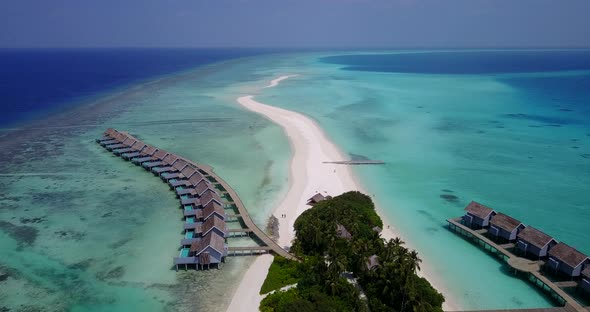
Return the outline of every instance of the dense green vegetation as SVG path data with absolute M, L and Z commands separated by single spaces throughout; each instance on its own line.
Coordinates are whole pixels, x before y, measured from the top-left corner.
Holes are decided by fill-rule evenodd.
M 299 264 L 291 264 L 286 260 L 275 267 L 274 278 L 268 283 L 278 285 L 288 277 L 299 276 L 297 287 L 290 290 L 269 295 L 262 301 L 260 309 L 265 312 L 301 311 L 363 311 L 442 312 L 443 296 L 431 286 L 428 281 L 416 275 L 421 261 L 415 251 L 408 250 L 399 238 L 388 241 L 381 239 L 374 227 L 382 227 L 382 222 L 376 213 L 371 198 L 359 192 L 349 192 L 328 200 L 322 201 L 302 214 L 295 222 L 296 238 L 291 250 L 304 261 Z M 359 290 L 342 276 L 344 272 L 352 272 L 367 298 L 361 298 Z M 336 230 L 340 224 L 351 236 L 344 235 Z M 292 272 L 293 268 L 298 268 L 299 274 Z M 369 259 L 373 259 L 373 266 L 369 266 Z
M 269 269 L 269 271 L 263 285 L 261 286 L 260 294 L 264 294 L 274 290 L 277 290 L 285 286 L 290 285 L 297 283 L 302 276 L 301 274 L 302 272 L 301 267 L 300 269 L 301 264 L 295 261 L 291 261 L 281 257 L 276 256 L 273 261 Z

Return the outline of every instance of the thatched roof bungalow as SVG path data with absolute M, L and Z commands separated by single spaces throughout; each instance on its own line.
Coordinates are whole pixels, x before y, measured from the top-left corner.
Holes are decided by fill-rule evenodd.
M 220 205 L 223 205 L 221 199 L 217 193 L 209 188 L 202 193 L 200 197 L 201 203 L 203 207 L 207 205 L 211 202 L 215 202 Z
M 165 156 L 163 160 L 163 165 L 168 166 L 173 166 L 173 164 L 180 158 L 176 155 L 171 153 Z
M 321 201 L 326 200 L 326 197 L 320 193 L 317 193 L 307 200 L 307 205 L 311 205 L 312 206 L 316 204 Z
M 114 135 L 118 133 L 117 130 L 116 130 L 112 128 L 109 128 L 104 132 L 102 137 L 98 139 L 96 139 L 96 142 L 99 143 L 106 141 L 112 140 L 114 136 Z
M 214 201 L 212 201 L 207 204 L 203 206 L 203 218 L 204 220 L 208 220 L 209 218 L 217 216 L 218 217 L 224 220 L 225 220 L 225 212 L 223 207 L 219 204 Z
M 502 238 L 507 240 L 512 241 L 516 240 L 518 233 L 523 230 L 526 226 L 519 221 L 505 214 L 501 213 L 497 213 L 496 215 L 491 218 L 489 232 L 491 235 L 497 238 Z
M 222 262 L 224 258 L 227 254 L 227 246 L 224 238 L 215 232 L 209 232 L 209 234 L 205 235 L 202 239 L 191 244 L 189 252 L 189 256 L 194 257 L 199 257 L 199 265 L 200 264 L 211 264 L 218 263 Z M 200 256 L 203 254 L 208 254 L 205 256 L 200 257 Z
M 126 152 L 122 152 L 120 156 L 127 160 L 128 160 L 132 158 L 137 157 L 141 155 L 141 151 L 147 146 L 144 142 L 140 141 L 136 141 L 130 148 L 130 150 Z
M 194 216 L 196 220 L 202 220 L 203 218 L 203 209 L 193 209 L 187 210 L 185 209 L 183 213 L 184 217 L 189 217 Z
M 539 258 L 547 256 L 548 251 L 554 246 L 558 243 L 555 239 L 548 235 L 535 228 L 529 226 L 522 230 L 517 236 L 517 241 L 516 248 L 526 255 L 530 255 Z
M 344 226 L 340 224 L 336 224 L 336 233 L 338 237 L 348 240 L 352 239 L 352 235 L 351 234 Z
M 206 178 L 198 171 L 198 170 L 194 172 L 189 179 L 190 184 L 194 186 L 198 185 L 201 181 L 205 181 L 208 182 Z
M 203 229 L 202 235 L 204 236 L 208 234 L 210 231 L 214 231 L 218 234 L 223 237 L 227 237 L 228 236 L 228 232 L 227 227 L 225 221 L 221 218 L 215 215 L 213 215 L 213 216 L 204 221 L 202 229 Z
M 107 150 L 112 151 L 118 153 L 121 149 L 125 149 L 128 148 L 134 144 L 137 140 L 131 137 L 126 137 L 122 142 L 118 144 L 114 144 L 108 145 L 106 146 Z
M 463 220 L 464 224 L 472 228 L 483 228 L 488 227 L 491 219 L 496 213 L 496 211 L 484 205 L 474 201 L 471 201 L 465 209 L 465 215 L 463 216 Z
M 115 133 L 117 134 L 112 135 L 112 139 L 110 140 L 104 140 L 100 142 L 101 146 L 107 146 L 121 143 L 123 141 L 127 138 L 127 135 L 123 133 L 119 132 Z
M 195 207 L 199 207 L 201 204 L 201 200 L 198 198 L 183 198 L 181 199 L 181 203 L 184 207 L 184 205 L 192 205 Z
M 580 252 L 574 248 L 564 243 L 560 242 L 548 251 L 549 259 L 546 263 L 547 267 L 554 272 L 560 272 L 570 277 L 576 277 L 580 276 L 583 269 L 590 264 L 590 258 L 586 255 Z
M 162 161 L 162 162 L 161 166 L 155 167 L 152 168 L 152 172 L 153 172 L 158 175 L 169 172 L 174 171 L 174 169 L 173 164 L 178 160 L 178 156 L 174 154 L 170 153 L 170 154 L 166 155 Z
M 150 169 L 154 167 L 162 165 L 162 162 L 165 157 L 169 154 L 167 151 L 163 150 L 157 150 L 152 156 L 150 160 L 150 161 L 143 163 L 143 167 L 147 168 L 145 169 Z
M 153 146 L 149 145 L 147 145 L 139 152 L 141 153 L 137 156 L 131 159 L 133 163 L 140 164 L 147 161 L 151 161 L 154 154 L 157 150 L 158 149 Z
M 368 270 L 373 270 L 377 269 L 380 265 L 379 259 L 377 255 L 373 255 L 369 257 L 367 262 L 366 265 Z
M 206 192 L 204 191 L 210 190 L 216 193 L 211 184 L 204 179 L 203 179 L 195 186 L 192 193 L 190 194 L 197 196 L 201 196 Z
M 179 186 L 191 186 L 192 184 L 189 178 L 197 172 L 195 169 L 190 166 L 186 165 L 181 171 L 177 178 L 173 179 L 169 179 L 168 182 L 172 188 L 175 188 Z M 170 176 L 166 176 L 167 180 Z
M 580 285 L 581 289 L 585 291 L 586 293 L 590 294 L 590 266 L 588 266 L 581 272 L 582 278 L 581 282 L 580 280 Z
M 173 164 L 172 166 L 174 167 L 175 171 L 180 171 L 185 168 L 186 165 L 187 167 L 187 163 L 184 159 L 178 158 Z

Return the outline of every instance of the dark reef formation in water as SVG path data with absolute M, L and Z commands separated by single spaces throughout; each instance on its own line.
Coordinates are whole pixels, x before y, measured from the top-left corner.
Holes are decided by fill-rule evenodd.
M 459 197 L 456 196 L 451 194 L 442 194 L 438 196 L 448 202 L 452 203 L 456 203 L 459 202 Z
M 107 272 L 101 272 L 96 274 L 96 278 L 99 280 L 103 281 L 111 279 L 119 279 L 124 275 L 125 271 L 125 269 L 121 266 L 120 266 Z
M 16 240 L 19 248 L 23 248 L 24 247 L 33 245 L 38 236 L 38 230 L 34 227 L 22 225 L 22 226 L 15 225 L 9 222 L 0 220 L 0 229 Z
M 54 234 L 63 239 L 71 239 L 77 241 L 78 241 L 82 240 L 85 236 L 86 234 L 84 233 L 71 230 L 58 230 L 60 231 L 55 231 Z
M 26 218 L 22 217 L 20 218 L 20 222 L 23 224 L 33 223 L 34 224 L 42 223 L 46 221 L 47 221 L 47 216 L 41 216 L 43 217 Z
M 69 264 L 68 269 L 85 271 L 93 264 L 95 260 L 93 259 L 88 259 L 81 261 L 70 265 Z

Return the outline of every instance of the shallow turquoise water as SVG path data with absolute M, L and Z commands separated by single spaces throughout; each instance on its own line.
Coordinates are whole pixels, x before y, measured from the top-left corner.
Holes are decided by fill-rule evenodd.
M 541 307 L 552 305 L 535 288 L 509 274 L 501 263 L 445 228 L 447 218 L 460 216 L 468 201 L 477 200 L 539 228 L 586 253 L 590 253 L 589 236 L 586 220 L 590 219 L 590 159 L 584 156 L 590 152 L 590 87 L 588 71 L 573 72 L 479 75 L 417 74 L 341 70 L 342 66 L 321 63 L 316 56 L 295 58 L 296 67 L 284 62 L 283 72 L 302 74 L 262 93 L 257 99 L 263 102 L 302 112 L 317 120 L 335 142 L 353 157 L 364 157 L 387 161 L 385 166 L 354 167 L 355 171 L 394 227 L 412 247 L 417 249 L 428 266 L 464 309 L 475 309 Z
M 446 218 L 458 216 L 469 201 L 475 199 L 523 220 L 590 254 L 589 236 L 584 223 L 590 216 L 589 174 L 590 136 L 587 107 L 575 103 L 589 103 L 588 93 L 570 91 L 569 85 L 586 90 L 581 72 L 496 75 L 441 75 L 362 72 L 341 70 L 339 65 L 320 63 L 319 58 L 332 53 L 304 54 L 284 54 L 231 61 L 168 77 L 107 96 L 68 117 L 34 125 L 36 129 L 0 133 L 3 157 L 0 174 L 0 277 L 0 307 L 22 308 L 49 307 L 54 311 L 218 310 L 225 306 L 250 258 L 231 257 L 222 270 L 174 272 L 171 260 L 180 253 L 183 220 L 177 199 L 166 184 L 152 174 L 105 151 L 93 141 L 108 126 L 124 129 L 149 143 L 211 166 L 238 191 L 257 224 L 263 228 L 274 205 L 286 190 L 290 146 L 281 129 L 253 113 L 241 109 L 234 100 L 243 94 L 255 94 L 260 101 L 305 113 L 318 121 L 328 134 L 346 153 L 387 161 L 385 166 L 353 168 L 392 224 L 419 253 L 465 309 L 535 307 L 551 305 L 532 286 L 506 273 L 499 262 L 444 228 Z M 272 89 L 258 89 L 280 75 L 301 74 Z M 230 240 L 230 245 L 246 245 L 252 243 L 241 238 Z
M 230 62 L 170 76 L 106 96 L 101 100 L 49 120 L 33 124 L 28 128 L 0 132 L 2 156 L 0 179 L 0 306 L 15 310 L 40 309 L 48 311 L 172 311 L 217 310 L 227 305 L 245 266 L 253 259 L 248 257 L 230 257 L 222 270 L 175 272 L 171 260 L 180 253 L 179 247 L 183 234 L 183 216 L 177 199 L 169 187 L 153 174 L 115 156 L 94 142 L 108 126 L 126 130 L 149 143 L 214 167 L 216 171 L 236 189 L 260 226 L 264 227 L 277 194 L 282 192 L 288 172 L 289 147 L 278 127 L 254 114 L 245 113 L 225 96 L 225 88 L 241 82 L 243 76 L 232 76 L 239 64 Z M 252 243 L 236 239 L 229 245 Z

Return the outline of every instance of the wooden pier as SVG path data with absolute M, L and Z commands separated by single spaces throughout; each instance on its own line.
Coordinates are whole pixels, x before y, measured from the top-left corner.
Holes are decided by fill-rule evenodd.
M 254 223 L 240 198 L 230 185 L 214 173 L 212 167 L 205 165 L 195 165 L 216 181 L 226 190 L 228 195 L 234 202 L 244 223 L 247 228 L 253 230 L 253 234 L 265 244 L 269 247 L 278 255 L 291 260 L 299 260 L 294 256 L 281 247 Z
M 234 256 L 245 255 L 253 255 L 266 254 L 273 250 L 272 249 L 272 248 L 268 246 L 251 246 L 253 247 L 247 246 L 249 247 L 229 247 L 228 250 L 228 255 Z
M 506 248 L 512 248 L 514 244 L 509 244 L 499 245 L 483 235 L 487 232 L 484 230 L 474 230 L 461 223 L 462 218 L 447 219 L 449 229 L 468 238 L 486 250 L 496 255 L 502 259 L 516 272 L 520 272 L 524 274 L 528 280 L 547 293 L 558 303 L 562 306 L 557 308 L 539 309 L 497 310 L 507 312 L 513 311 L 524 312 L 528 311 L 533 312 L 586 312 L 590 311 L 587 307 L 584 307 L 568 294 L 560 287 L 570 287 L 571 283 L 554 283 L 541 273 L 542 261 L 534 261 L 514 255 Z
M 323 163 L 328 164 L 332 164 L 351 165 L 380 165 L 385 164 L 385 162 L 380 160 L 348 160 L 344 161 L 324 161 Z
M 224 180 L 217 176 L 210 166 L 199 164 L 179 156 L 150 146 L 148 152 L 141 152 L 149 146 L 127 133 L 108 128 L 104 137 L 96 140 L 102 146 L 120 156 L 126 155 L 121 151 L 130 152 L 138 157 L 133 159 L 134 164 L 141 166 L 159 176 L 157 166 L 167 166 L 171 168 L 172 163 L 181 162 L 182 167 L 176 168 L 182 172 L 176 174 L 181 180 L 177 181 L 165 179 L 171 186 L 174 191 L 176 184 L 196 187 L 199 180 L 195 173 L 199 171 L 200 175 L 210 182 L 211 189 L 207 200 L 207 204 L 213 200 L 220 205 L 220 209 L 237 209 L 239 213 L 229 214 L 222 211 L 215 212 L 221 219 L 212 219 L 206 220 L 207 216 L 202 221 L 195 222 L 194 216 L 199 215 L 203 218 L 201 207 L 201 194 L 197 197 L 179 196 L 182 206 L 200 206 L 197 210 L 183 211 L 183 215 L 186 219 L 182 229 L 191 234 L 181 240 L 180 256 L 173 259 L 177 269 L 179 265 L 192 266 L 199 268 L 209 268 L 211 263 L 218 267 L 227 255 L 257 255 L 272 252 L 283 257 L 294 260 L 298 259 L 274 242 L 266 233 L 256 226 L 238 195 Z M 226 239 L 230 237 L 246 236 L 250 237 L 252 233 L 265 246 L 237 247 L 228 247 Z M 233 229 L 227 229 L 226 222 L 242 220 L 245 228 Z M 138 142 L 139 149 L 133 149 L 130 145 L 122 144 L 123 141 L 133 143 Z M 195 182 L 189 182 L 189 176 L 197 177 Z M 193 232 L 202 233 L 202 237 L 192 236 Z M 209 226 L 210 231 L 203 232 L 203 226 Z M 222 203 L 223 199 L 219 197 L 219 194 L 227 199 L 227 203 Z M 206 252 L 204 248 L 212 248 Z M 212 232 L 213 226 L 216 230 Z M 188 249 L 190 244 L 190 255 Z M 124 158 L 131 161 L 131 158 Z M 198 210 L 202 214 L 197 214 Z

